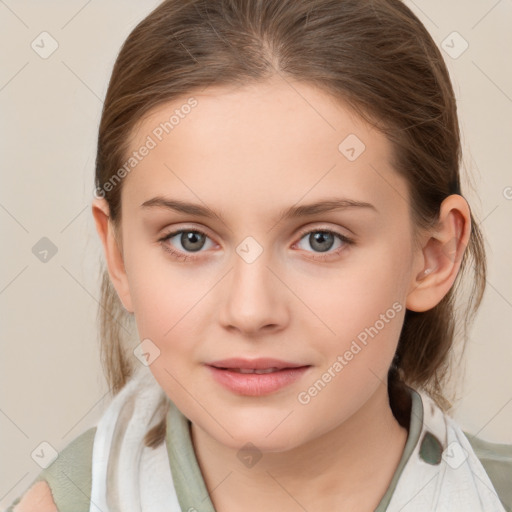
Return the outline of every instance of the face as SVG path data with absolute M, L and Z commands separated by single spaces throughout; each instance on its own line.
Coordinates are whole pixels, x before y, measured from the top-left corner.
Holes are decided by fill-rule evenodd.
M 414 252 L 406 182 L 390 167 L 391 147 L 386 138 L 355 115 L 348 107 L 309 85 L 276 81 L 244 88 L 212 88 L 155 109 L 135 130 L 130 147 L 142 157 L 124 179 L 122 193 L 122 245 L 127 288 L 121 300 L 134 312 L 140 340 L 149 339 L 156 355 L 149 367 L 160 385 L 186 417 L 223 445 L 238 448 L 250 440 L 262 451 L 285 451 L 321 436 L 348 421 L 383 386 L 397 345 L 413 271 Z M 275 358 L 307 369 L 287 371 L 290 380 L 282 387 L 259 388 L 260 392 L 233 390 L 216 379 L 226 377 L 225 370 L 213 370 L 206 363 L 232 358 Z M 181 212 L 151 200 L 159 198 L 198 206 Z M 239 375 L 232 380 L 257 388 L 256 377 Z M 340 203 L 336 209 L 302 208 L 327 201 Z M 173 128 L 164 124 L 175 113 Z

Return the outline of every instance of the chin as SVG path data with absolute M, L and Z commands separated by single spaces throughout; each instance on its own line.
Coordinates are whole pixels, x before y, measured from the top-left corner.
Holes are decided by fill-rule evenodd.
M 260 413 L 259 417 L 247 417 L 239 421 L 235 418 L 231 417 L 227 427 L 228 433 L 215 423 L 212 432 L 210 423 L 208 429 L 203 429 L 220 443 L 235 450 L 240 450 L 247 446 L 250 450 L 249 443 L 262 453 L 269 452 L 282 452 L 290 450 L 305 441 L 304 439 L 298 439 L 297 436 L 301 436 L 302 429 L 298 432 L 292 432 L 290 428 L 292 424 L 285 425 L 289 420 L 283 421 L 283 417 L 276 421 L 274 417 L 270 416 L 266 420 Z
M 238 436 L 234 439 L 230 438 L 224 440 L 229 443 L 228 446 L 238 452 L 253 451 L 263 454 L 268 453 L 277 453 L 290 451 L 297 446 L 296 444 L 289 439 L 289 437 L 277 436 L 271 439 L 271 435 L 267 437 L 265 433 L 260 432 L 253 435 L 252 432 L 247 432 L 247 434 L 242 436 Z

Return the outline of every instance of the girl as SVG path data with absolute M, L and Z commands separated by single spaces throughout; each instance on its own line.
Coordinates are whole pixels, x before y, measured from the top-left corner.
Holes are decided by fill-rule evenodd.
M 456 294 L 462 276 L 473 269 L 472 291 L 462 319 L 466 324 L 481 302 L 485 281 L 485 259 L 481 233 L 459 188 L 460 141 L 455 99 L 446 66 L 433 40 L 413 13 L 398 0 L 166 0 L 133 30 L 118 55 L 106 97 L 99 132 L 93 214 L 105 255 L 100 316 L 104 366 L 114 398 L 98 424 L 67 447 L 12 510 L 134 511 L 343 510 L 372 511 L 503 511 L 512 506 L 510 491 L 512 460 L 510 447 L 486 443 L 466 435 L 447 414 L 450 404 L 444 393 L 454 335 Z

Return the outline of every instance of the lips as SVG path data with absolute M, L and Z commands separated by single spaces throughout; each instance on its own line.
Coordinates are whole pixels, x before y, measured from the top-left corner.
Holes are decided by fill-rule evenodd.
M 289 368 L 298 368 L 310 365 L 285 361 L 273 358 L 259 358 L 255 359 L 233 358 L 220 360 L 214 361 L 206 364 L 221 369 L 228 369 L 232 371 L 237 371 L 241 373 L 269 373 Z
M 310 369 L 311 365 L 265 357 L 256 359 L 240 358 L 231 358 L 205 363 L 215 381 L 236 394 L 250 396 L 257 396 L 269 394 L 290 385 L 298 380 Z
M 271 373 L 277 371 L 281 371 L 281 368 L 278 368 L 274 367 L 272 368 L 260 369 L 238 368 L 229 368 L 230 372 L 231 371 L 240 373 L 245 374 L 252 374 L 250 373 L 260 374 Z M 228 368 L 219 368 L 221 369 L 225 369 L 227 370 Z
M 269 358 L 251 359 L 229 359 L 205 364 L 214 380 L 228 390 L 239 395 L 252 396 L 260 396 L 269 394 L 291 385 L 310 372 L 311 365 L 304 365 Z

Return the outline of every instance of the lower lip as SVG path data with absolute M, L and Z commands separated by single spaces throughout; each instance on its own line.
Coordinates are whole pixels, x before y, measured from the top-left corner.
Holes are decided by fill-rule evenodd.
M 227 370 L 223 370 L 212 366 L 207 365 L 216 381 L 233 392 L 243 395 L 252 396 L 258 396 L 271 393 L 291 384 L 299 379 L 308 370 L 309 366 L 305 366 L 296 368 L 288 368 L 273 372 L 264 374 L 258 374 L 254 373 L 250 374 Z

